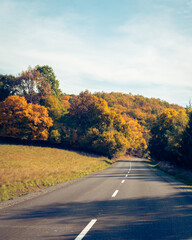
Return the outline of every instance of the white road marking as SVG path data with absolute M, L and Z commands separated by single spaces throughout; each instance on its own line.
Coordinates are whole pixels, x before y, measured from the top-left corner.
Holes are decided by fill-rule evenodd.
M 95 223 L 96 223 L 97 219 L 92 219 L 90 222 L 82 231 L 75 239 L 75 240 L 79 240 L 83 239 L 83 238 L 92 227 Z
M 115 197 L 119 191 L 120 190 L 116 190 L 113 194 L 112 197 Z
M 124 183 L 126 181 L 124 180 L 123 179 L 121 183 Z
M 130 163 L 130 167 L 128 171 L 128 175 L 130 173 L 131 169 L 131 161 Z

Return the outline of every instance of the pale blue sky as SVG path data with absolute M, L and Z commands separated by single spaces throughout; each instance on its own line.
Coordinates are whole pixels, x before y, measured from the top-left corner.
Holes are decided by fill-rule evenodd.
M 192 96 L 192 0 L 54 0 L 0 0 L 0 73 L 16 75 L 30 66 L 49 64 L 54 70 L 63 92 L 76 94 L 86 89 L 92 92 L 99 91 L 109 92 L 114 91 L 143 95 L 149 97 L 155 97 L 185 106 Z

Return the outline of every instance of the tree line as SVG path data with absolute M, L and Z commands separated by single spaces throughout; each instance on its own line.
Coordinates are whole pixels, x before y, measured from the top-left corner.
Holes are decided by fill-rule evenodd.
M 65 147 L 79 149 L 105 155 L 111 158 L 122 155 L 127 154 L 143 157 L 151 156 L 156 159 L 170 161 L 183 167 L 192 168 L 190 161 L 192 158 L 191 146 L 192 148 L 192 135 L 191 130 L 192 124 L 192 120 L 190 108 L 185 108 L 154 98 L 148 98 L 138 95 L 118 93 L 107 93 L 101 92 L 93 94 L 86 90 L 78 95 L 69 95 L 62 93 L 53 70 L 50 66 L 40 66 L 38 65 L 34 68 L 29 67 L 26 71 L 21 72 L 18 76 L 6 75 L 0 75 L 0 136 L 17 138 L 31 140 L 44 140 L 55 143 L 58 143 Z

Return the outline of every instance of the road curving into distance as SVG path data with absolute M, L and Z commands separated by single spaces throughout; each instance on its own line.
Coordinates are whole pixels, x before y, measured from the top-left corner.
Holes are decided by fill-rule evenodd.
M 182 239 L 192 239 L 192 196 L 191 192 L 183 189 L 185 186 L 172 179 L 160 172 L 149 167 L 144 159 L 128 159 L 119 161 L 107 169 L 99 173 L 88 176 L 49 193 L 37 197 L 0 210 L 0 239 L 5 240 L 56 240 L 73 239 L 78 240 L 83 239 L 87 240 L 102 239 L 108 240 L 113 239 L 131 240 L 136 239 L 152 240 L 157 239 L 167 239 L 171 240 Z

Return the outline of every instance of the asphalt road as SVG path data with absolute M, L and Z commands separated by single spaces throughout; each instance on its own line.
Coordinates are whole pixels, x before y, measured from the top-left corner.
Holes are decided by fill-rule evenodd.
M 192 198 L 191 194 L 181 190 L 182 185 L 161 173 L 147 166 L 144 160 L 140 159 L 130 159 L 117 162 L 111 167 L 101 173 L 95 174 L 77 181 L 60 189 L 7 208 L 0 210 L 0 239 L 5 240 L 55 240 L 74 239 L 78 240 L 83 239 L 88 240 L 101 239 L 121 239 L 125 240 L 142 239 L 146 240 L 153 239 L 174 239 L 192 239 Z

